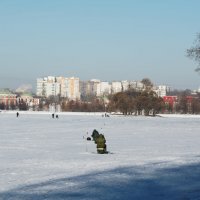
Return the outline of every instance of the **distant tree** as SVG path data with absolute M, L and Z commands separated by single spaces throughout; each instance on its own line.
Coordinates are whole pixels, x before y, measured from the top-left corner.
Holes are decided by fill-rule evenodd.
M 199 114 L 200 112 L 200 102 L 199 98 L 194 98 L 193 100 L 192 98 L 191 107 L 191 113 L 194 114 Z
M 110 101 L 109 105 L 108 106 L 109 110 L 112 111 L 118 111 L 124 114 L 125 115 L 129 115 L 133 113 L 134 109 L 134 99 L 131 95 L 126 92 L 121 92 L 114 94 Z
M 141 115 L 144 107 L 144 102 L 143 104 L 144 100 L 144 97 L 141 95 L 139 95 L 135 100 L 135 115 Z
M 2 103 L 0 103 L 0 110 L 4 110 L 5 109 L 5 105 L 2 101 Z
M 165 106 L 163 99 L 164 98 L 158 97 L 153 97 L 152 106 L 152 112 L 153 116 L 154 116 L 163 110 Z
M 153 84 L 149 78 L 144 78 L 144 80 L 143 78 L 141 82 L 144 84 L 145 88 L 146 89 L 150 90 L 151 88 L 152 90 Z
M 184 93 L 187 95 L 191 95 L 192 91 L 190 89 L 180 90 L 174 89 L 176 90 L 172 90 L 168 92 L 167 91 L 167 96 L 180 96 Z
M 172 104 L 171 104 L 167 102 L 166 102 L 164 106 L 164 108 L 165 112 L 169 113 L 173 113 L 175 111 Z M 175 107 L 175 109 L 176 109 L 176 108 Z
M 165 105 L 163 99 L 157 96 L 157 94 L 151 90 L 150 91 L 146 90 L 144 91 L 138 94 L 138 95 L 135 100 L 135 105 L 136 113 L 139 115 L 143 114 L 142 113 L 142 111 L 144 111 L 144 115 L 148 116 L 149 115 L 152 113 L 153 117 L 154 116 L 162 110 L 163 110 Z
M 16 104 L 15 104 L 12 102 L 11 101 L 10 108 L 11 110 L 15 110 L 16 108 Z
M 22 100 L 21 100 L 18 105 L 19 110 L 25 110 L 23 111 L 28 110 L 28 106 L 27 106 L 26 102 L 25 102 Z
M 190 58 L 194 60 L 198 63 L 198 67 L 194 70 L 197 72 L 200 72 L 200 33 L 198 33 L 196 38 L 194 46 L 193 46 L 189 49 L 187 49 L 187 56 Z
M 158 97 L 156 93 L 151 90 L 140 91 L 136 91 L 132 89 L 131 89 L 124 92 L 121 92 L 114 94 L 110 100 L 109 105 L 108 104 L 109 111 L 118 111 L 124 114 L 125 115 L 130 115 L 134 113 L 136 114 L 134 115 L 139 115 L 143 114 L 147 116 L 151 114 L 155 115 L 161 111 L 164 107 L 164 102 L 162 98 Z
M 188 112 L 188 110 L 187 97 L 185 93 L 182 93 L 180 97 L 179 95 L 179 99 L 177 107 L 177 111 L 183 114 L 189 113 Z
M 92 94 L 88 94 L 84 95 L 82 94 L 81 96 L 81 100 L 87 102 L 91 102 L 95 100 L 96 98 L 96 96 Z

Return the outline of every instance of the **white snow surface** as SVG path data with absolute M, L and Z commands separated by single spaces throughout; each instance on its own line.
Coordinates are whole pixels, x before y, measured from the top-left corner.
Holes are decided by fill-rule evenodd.
M 182 200 L 200 199 L 200 117 L 189 115 L 161 115 L 162 117 L 132 117 L 119 116 L 101 117 L 102 113 L 59 113 L 59 119 L 51 119 L 51 113 L 27 112 L 20 112 L 18 119 L 15 112 L 0 112 L 0 200 L 42 200 L 46 199 L 55 200 L 59 199 L 82 200 L 100 200 L 165 199 L 178 199 Z M 84 138 L 91 136 L 93 129 L 97 129 L 101 133 L 105 135 L 107 147 L 109 154 L 96 154 L 96 146 L 93 141 L 88 141 Z

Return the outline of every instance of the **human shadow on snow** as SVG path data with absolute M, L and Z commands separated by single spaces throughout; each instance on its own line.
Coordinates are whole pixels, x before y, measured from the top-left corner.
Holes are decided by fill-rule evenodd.
M 138 200 L 143 199 L 154 200 L 158 199 L 175 200 L 183 200 L 200 199 L 200 163 L 197 164 L 185 165 L 177 167 L 165 168 L 161 168 L 150 165 L 140 166 L 134 166 L 117 168 L 110 170 L 91 173 L 74 177 L 57 179 L 30 185 L 20 187 L 1 193 L 0 194 L 0 200 L 61 200 L 65 199 L 74 200 L 78 199 L 85 200 L 130 200 L 134 199 Z

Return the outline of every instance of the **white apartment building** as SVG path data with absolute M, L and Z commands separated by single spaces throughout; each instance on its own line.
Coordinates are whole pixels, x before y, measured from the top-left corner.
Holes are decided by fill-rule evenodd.
M 92 94 L 94 94 L 96 96 L 100 96 L 101 95 L 101 91 L 100 80 L 96 79 L 91 79 L 93 80 L 90 80 L 91 85 L 92 87 L 91 86 L 92 90 Z
M 46 92 L 47 78 L 39 78 L 37 79 L 36 94 L 38 96 L 46 96 Z
M 48 77 L 43 78 L 47 80 L 47 82 L 52 83 L 56 82 L 56 77 L 52 76 L 46 76 Z
M 144 88 L 144 84 L 140 81 L 131 81 L 129 82 L 130 88 L 138 90 L 143 90 Z
M 66 78 L 65 82 L 66 86 L 66 97 L 68 97 L 70 101 L 71 100 L 80 100 L 79 82 L 79 78 L 71 77 L 70 78 Z
M 79 78 L 72 77 L 70 78 L 61 77 L 47 76 L 49 77 L 39 78 L 37 80 L 37 89 L 36 94 L 39 96 L 45 96 L 45 97 L 61 95 L 61 97 L 67 97 L 71 100 L 80 99 L 79 82 Z
M 60 94 L 60 83 L 54 82 L 53 83 L 49 82 L 46 84 L 46 97 L 52 96 L 56 96 Z
M 111 94 L 111 86 L 109 82 L 100 82 L 100 96 Z
M 51 89 L 49 88 L 53 87 L 49 85 L 48 88 L 48 94 L 47 91 L 47 84 L 52 84 L 56 82 L 56 78 L 52 76 L 47 76 L 49 77 L 39 78 L 37 80 L 37 90 L 36 92 L 37 96 L 43 96 L 48 97 L 51 92 L 50 91 Z
M 56 77 L 56 82 L 60 84 L 60 96 L 62 97 L 66 97 L 66 79 L 67 78 L 63 77 L 59 76 L 61 77 Z
M 122 86 L 121 82 L 119 82 L 115 81 L 111 83 L 111 88 L 112 94 L 114 94 L 122 91 Z
M 158 85 L 154 91 L 156 92 L 159 97 L 163 97 L 167 95 L 167 91 L 168 93 L 170 91 L 170 87 L 165 85 L 159 85 L 159 87 Z
M 123 81 L 121 81 L 122 89 L 122 91 L 125 91 L 129 89 L 130 85 L 129 81 L 125 80 Z

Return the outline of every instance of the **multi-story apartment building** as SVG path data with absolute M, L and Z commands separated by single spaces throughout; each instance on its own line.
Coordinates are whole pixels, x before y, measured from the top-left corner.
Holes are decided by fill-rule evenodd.
M 130 87 L 130 82 L 126 80 L 122 81 L 121 80 L 122 90 L 123 91 L 125 91 L 129 89 Z
M 111 94 L 111 86 L 109 82 L 100 82 L 100 96 L 102 96 L 106 95 Z
M 129 84 L 130 88 L 137 90 L 143 90 L 145 88 L 143 83 L 140 81 L 130 81 Z
M 53 76 L 47 76 L 49 77 L 39 78 L 37 80 L 37 88 L 36 95 L 39 96 L 43 96 L 47 97 L 51 95 L 53 95 L 51 91 L 52 90 L 54 90 L 51 88 L 56 87 L 51 85 L 52 83 L 53 85 L 56 81 L 56 78 Z
M 100 96 L 101 95 L 100 80 L 96 79 L 92 79 L 90 82 L 91 84 L 92 94 L 94 94 L 96 96 Z
M 67 97 L 71 100 L 79 100 L 80 98 L 79 83 L 79 78 L 72 77 L 70 78 L 66 78 L 65 82 L 66 86 L 66 97 Z
M 70 78 L 61 77 L 47 76 L 49 77 L 39 78 L 37 80 L 37 90 L 36 94 L 39 96 L 45 96 L 45 97 L 61 95 L 59 96 L 63 97 L 67 97 L 71 100 L 78 99 L 80 99 L 79 82 L 79 78 L 72 77 Z
M 112 94 L 117 93 L 122 91 L 122 86 L 121 82 L 115 81 L 111 83 L 111 88 Z
M 56 82 L 60 84 L 60 96 L 62 97 L 66 97 L 66 78 L 64 77 L 56 77 Z
M 39 78 L 37 79 L 36 94 L 38 96 L 46 96 L 46 92 L 47 78 Z
M 61 87 L 60 83 L 54 82 L 47 82 L 46 87 L 46 97 L 53 96 L 54 96 L 60 95 L 61 91 L 60 93 L 60 85 Z
M 157 86 L 154 90 L 157 94 L 159 97 L 163 97 L 167 95 L 167 91 L 168 93 L 170 91 L 170 87 L 165 85 L 161 85 Z

